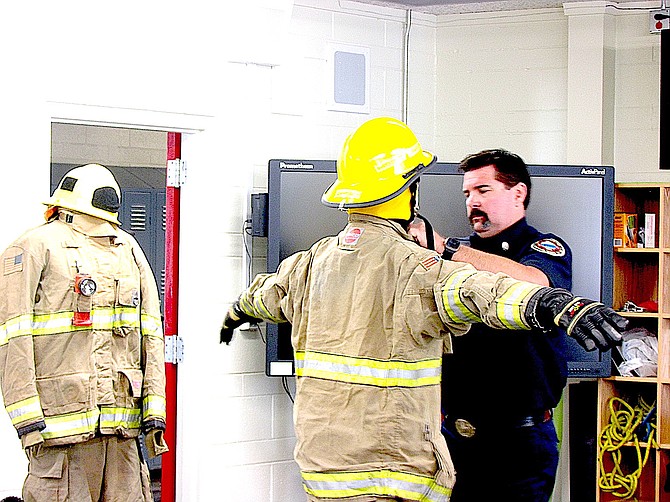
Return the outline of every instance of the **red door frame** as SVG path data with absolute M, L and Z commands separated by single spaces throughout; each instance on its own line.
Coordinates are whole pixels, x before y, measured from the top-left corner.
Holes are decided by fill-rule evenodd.
M 164 315 L 164 336 L 177 336 L 177 330 L 179 267 L 179 233 L 180 199 L 179 183 L 174 186 L 166 186 L 165 270 Z M 166 377 L 166 425 L 165 438 L 170 450 L 162 455 L 161 476 L 161 502 L 174 502 L 176 498 L 176 465 L 177 441 L 176 427 L 177 423 L 177 363 L 172 361 L 166 361 L 165 365 Z M 167 161 L 181 159 L 181 133 L 168 132 L 167 137 Z

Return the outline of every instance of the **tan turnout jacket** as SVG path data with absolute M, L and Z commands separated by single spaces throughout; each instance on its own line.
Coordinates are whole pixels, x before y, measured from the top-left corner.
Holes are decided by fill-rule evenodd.
M 159 298 L 155 280 L 145 256 L 135 239 L 118 227 L 98 218 L 62 210 L 57 218 L 25 233 L 3 253 L 0 279 L 0 383 L 5 407 L 26 447 L 26 437 L 35 435 L 38 428 L 47 446 L 82 442 L 92 438 L 96 432 L 131 437 L 138 436 L 142 420 L 165 419 L 164 347 Z M 89 274 L 97 285 L 97 292 L 88 297 L 75 293 L 74 284 L 77 273 Z M 91 320 L 91 326 L 75 325 L 73 319 L 75 310 Z
M 422 248 L 396 223 L 373 216 L 352 213 L 347 226 L 338 236 L 322 239 L 309 250 L 285 258 L 276 273 L 259 275 L 240 298 L 241 309 L 251 316 L 274 322 L 291 322 L 297 384 L 294 416 L 297 441 L 295 456 L 301 470 L 306 491 L 313 496 L 334 499 L 368 495 L 384 495 L 424 501 L 447 501 L 456 476 L 440 427 L 440 383 L 443 346 L 449 351 L 449 336 L 466 334 L 471 322 L 483 322 L 498 328 L 529 329 L 524 314 L 528 300 L 540 286 L 519 282 L 503 275 L 478 272 L 470 265 L 444 261 L 434 252 Z

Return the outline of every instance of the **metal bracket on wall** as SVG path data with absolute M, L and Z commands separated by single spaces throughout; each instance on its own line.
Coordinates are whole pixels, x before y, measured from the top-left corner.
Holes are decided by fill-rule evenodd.
M 180 159 L 175 159 L 173 160 L 168 160 L 167 163 L 167 183 L 166 183 L 168 187 L 179 187 L 185 184 L 186 178 L 186 163 Z
M 182 338 L 176 335 L 169 335 L 165 337 L 165 362 L 175 364 L 183 362 L 184 354 L 184 343 Z

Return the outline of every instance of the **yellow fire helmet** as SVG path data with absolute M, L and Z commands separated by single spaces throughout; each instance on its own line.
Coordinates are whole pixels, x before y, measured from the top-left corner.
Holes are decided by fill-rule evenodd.
M 61 207 L 100 218 L 119 225 L 118 216 L 121 197 L 121 191 L 112 173 L 104 166 L 97 164 L 89 164 L 72 169 L 65 174 L 51 197 L 44 204 L 51 207 Z
M 364 123 L 346 139 L 337 162 L 337 179 L 325 192 L 322 197 L 322 203 L 328 206 L 343 209 L 363 208 L 385 204 L 407 191 L 409 186 L 427 169 L 433 165 L 437 159 L 435 155 L 422 149 L 415 135 L 405 123 L 393 118 L 382 117 L 372 119 Z M 385 209 L 374 212 L 383 217 L 398 217 L 394 215 L 389 215 Z

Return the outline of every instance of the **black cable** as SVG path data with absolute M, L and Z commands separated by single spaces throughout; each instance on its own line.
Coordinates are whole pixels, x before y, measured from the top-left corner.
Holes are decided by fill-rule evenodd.
M 285 391 L 292 403 L 294 403 L 294 399 L 292 395 L 291 394 L 288 384 L 288 380 L 286 376 L 282 376 L 282 385 Z

